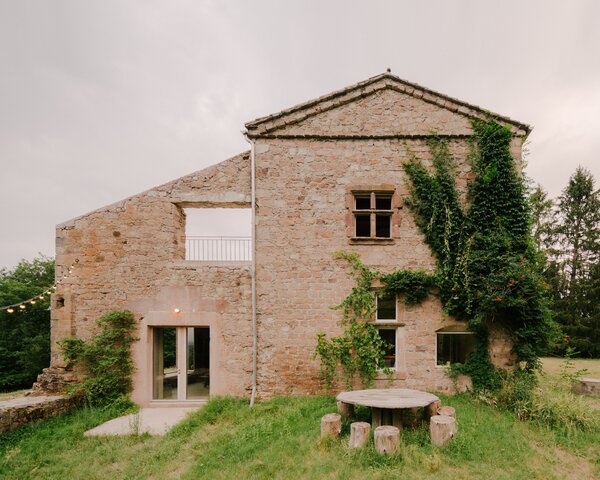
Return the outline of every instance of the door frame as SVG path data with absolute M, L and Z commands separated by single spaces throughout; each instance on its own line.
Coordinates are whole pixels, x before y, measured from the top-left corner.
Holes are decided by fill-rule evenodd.
M 149 359 L 151 367 L 148 373 L 150 379 L 149 386 L 149 393 L 150 403 L 154 403 L 163 405 L 169 403 L 184 404 L 205 403 L 208 399 L 208 397 L 187 399 L 187 372 L 188 350 L 188 328 L 204 328 L 208 329 L 209 339 L 209 359 L 211 356 L 211 328 L 207 325 L 170 325 L 149 325 Z M 155 342 L 155 331 L 159 328 L 175 328 L 176 334 L 176 357 L 177 379 L 177 399 L 158 399 L 154 398 L 154 392 L 155 372 L 154 368 Z M 211 377 L 212 362 L 209 365 L 209 382 Z M 209 384 L 209 395 L 210 397 L 210 382 Z

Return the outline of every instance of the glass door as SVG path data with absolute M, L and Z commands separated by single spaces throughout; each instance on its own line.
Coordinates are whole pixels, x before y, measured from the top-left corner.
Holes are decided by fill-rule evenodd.
M 152 332 L 153 340 L 153 400 L 191 400 L 205 398 L 209 396 L 210 344 L 210 331 L 208 327 L 154 327 Z

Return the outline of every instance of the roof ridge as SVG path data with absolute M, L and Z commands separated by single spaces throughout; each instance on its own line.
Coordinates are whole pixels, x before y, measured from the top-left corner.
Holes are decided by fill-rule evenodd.
M 507 116 L 498 114 L 482 108 L 478 106 L 436 91 L 416 83 L 405 80 L 395 75 L 388 71 L 374 76 L 367 79 L 291 107 L 270 115 L 264 116 L 245 123 L 246 129 L 251 130 L 257 129 L 261 125 L 268 122 L 274 122 L 288 115 L 291 115 L 299 111 L 309 109 L 317 105 L 351 93 L 357 90 L 368 86 L 382 80 L 388 79 L 401 84 L 409 89 L 403 92 L 415 98 L 423 99 L 444 108 L 449 109 L 448 107 L 445 102 L 450 102 L 459 106 L 459 108 L 450 110 L 466 116 L 474 116 L 473 114 L 469 115 L 469 110 L 479 113 L 481 115 L 490 115 L 503 122 L 507 123 L 525 131 L 526 136 L 530 133 L 533 128 L 529 125 L 515 120 Z M 392 88 L 392 85 L 386 85 L 382 88 Z M 435 99 L 441 99 L 443 102 L 436 102 Z M 424 98 L 426 94 L 429 98 Z

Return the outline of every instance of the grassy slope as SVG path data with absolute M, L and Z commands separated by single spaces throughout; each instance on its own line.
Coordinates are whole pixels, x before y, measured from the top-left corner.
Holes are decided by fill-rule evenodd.
M 319 421 L 323 414 L 335 411 L 335 401 L 328 397 L 279 398 L 259 403 L 250 411 L 246 401 L 238 399 L 215 399 L 164 437 L 84 438 L 82 432 L 122 412 L 84 409 L 43 423 L 27 426 L 14 433 L 0 436 L 0 478 L 13 479 L 41 478 L 45 479 L 84 478 L 88 479 L 205 478 L 215 479 L 310 478 L 341 479 L 388 478 L 484 479 L 583 479 L 600 478 L 600 431 L 551 430 L 532 423 L 518 422 L 513 415 L 479 403 L 468 396 L 443 397 L 444 403 L 456 407 L 460 434 L 446 449 L 436 449 L 429 444 L 426 426 L 413 431 L 403 431 L 400 454 L 391 458 L 380 457 L 371 450 L 351 451 L 346 447 L 349 426 L 345 425 L 342 440 L 333 442 L 319 443 Z M 560 360 L 544 359 L 545 375 L 541 377 L 540 395 L 596 414 L 600 409 L 600 399 L 570 396 L 560 382 Z M 599 376 L 600 361 L 576 361 L 575 369 L 588 368 L 591 376 Z M 357 413 L 368 421 L 368 409 Z
M 347 437 L 338 442 L 319 443 L 319 420 L 322 415 L 335 410 L 335 401 L 328 397 L 279 398 L 258 404 L 251 411 L 245 401 L 237 399 L 215 399 L 165 437 L 84 438 L 81 433 L 116 413 L 94 410 L 83 410 L 33 426 L 0 438 L 0 478 L 13 479 L 40 478 L 48 479 L 81 478 L 91 479 L 120 478 L 208 478 L 212 479 L 309 478 L 351 479 L 404 477 L 413 479 L 428 478 L 444 479 L 467 478 L 522 479 L 594 478 L 598 471 L 600 460 L 587 450 L 600 452 L 600 438 L 578 434 L 571 435 L 573 448 L 558 439 L 555 433 L 515 420 L 513 416 L 476 403 L 464 395 L 443 400 L 456 408 L 459 421 L 459 435 L 449 447 L 441 450 L 429 445 L 426 428 L 403 432 L 401 453 L 393 458 L 378 457 L 372 450 L 350 451 L 345 445 Z

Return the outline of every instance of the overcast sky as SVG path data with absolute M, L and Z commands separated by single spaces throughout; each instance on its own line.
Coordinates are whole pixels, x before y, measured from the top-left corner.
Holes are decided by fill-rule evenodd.
M 600 1 L 479 1 L 257 1 L 118 1 L 96 0 L 48 1 L 0 0 L 0 266 L 13 267 L 21 258 L 32 259 L 39 252 L 54 256 L 54 225 L 247 150 L 241 131 L 245 122 L 379 74 L 389 68 L 400 77 L 532 125 L 527 174 L 557 196 L 578 164 L 588 167 L 600 181 Z

